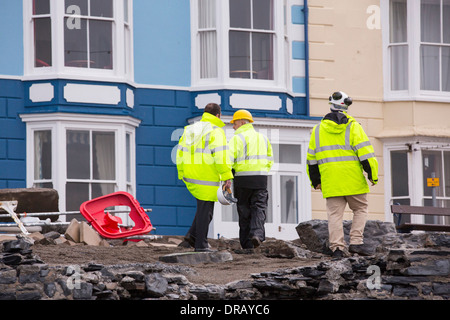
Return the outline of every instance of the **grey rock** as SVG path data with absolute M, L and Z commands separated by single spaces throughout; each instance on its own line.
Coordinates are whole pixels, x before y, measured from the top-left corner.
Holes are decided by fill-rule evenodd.
M 164 295 L 168 288 L 168 283 L 167 279 L 160 274 L 158 273 L 151 273 L 153 274 L 146 275 L 145 278 L 145 282 L 146 292 L 151 296 L 156 297 L 160 297 Z

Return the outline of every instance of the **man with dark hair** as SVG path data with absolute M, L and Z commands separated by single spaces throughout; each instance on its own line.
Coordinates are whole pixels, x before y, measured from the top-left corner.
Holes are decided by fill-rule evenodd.
M 208 103 L 205 107 L 204 112 L 206 112 L 211 114 L 215 116 L 220 118 L 221 114 L 221 108 L 218 104 L 214 103 Z
M 207 240 L 208 228 L 213 216 L 214 204 L 218 200 L 217 195 L 217 191 L 220 186 L 221 181 L 225 181 L 225 186 L 229 188 L 233 177 L 228 152 L 228 147 L 226 137 L 222 127 L 226 126 L 220 118 L 221 114 L 221 109 L 219 105 L 214 103 L 209 103 L 206 106 L 201 120 L 191 125 L 186 126 L 183 134 L 179 141 L 177 153 L 177 162 L 178 178 L 183 180 L 191 194 L 197 199 L 197 210 L 192 224 L 188 232 L 185 237 L 185 240 L 198 251 L 202 252 L 206 251 L 210 251 Z

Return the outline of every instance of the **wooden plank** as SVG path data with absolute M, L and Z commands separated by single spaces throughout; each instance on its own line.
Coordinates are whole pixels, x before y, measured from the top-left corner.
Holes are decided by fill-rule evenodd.
M 427 224 L 417 224 L 405 223 L 397 227 L 398 230 L 402 230 L 409 231 L 413 230 L 434 231 L 441 231 L 450 232 L 450 225 Z
M 397 205 L 391 205 L 391 212 L 397 214 L 408 214 L 429 215 L 450 216 L 450 208 L 427 207 L 421 206 L 417 206 Z

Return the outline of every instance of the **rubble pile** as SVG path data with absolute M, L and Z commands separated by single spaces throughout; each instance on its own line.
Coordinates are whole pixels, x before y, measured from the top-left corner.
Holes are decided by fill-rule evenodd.
M 0 300 L 133 300 L 149 299 L 184 300 L 210 300 L 311 299 L 427 299 L 450 300 L 450 234 L 435 232 L 400 234 L 386 222 L 368 223 L 367 232 L 371 233 L 371 244 L 374 248 L 374 254 L 366 257 L 356 255 L 337 260 L 332 259 L 318 252 L 324 251 L 322 231 L 326 222 L 311 221 L 298 227 L 296 231 L 303 230 L 309 241 L 302 242 L 302 236 L 294 242 L 285 241 L 285 246 L 271 246 L 269 240 L 265 250 L 267 259 L 277 254 L 287 259 L 303 259 L 311 261 L 311 265 L 252 274 L 249 279 L 237 280 L 223 285 L 215 284 L 196 284 L 189 281 L 187 276 L 196 272 L 190 265 L 165 263 L 138 263 L 118 265 L 106 265 L 95 263 L 88 263 L 84 265 L 50 266 L 33 253 L 33 241 L 55 245 L 59 236 L 51 241 L 52 234 L 46 234 L 39 240 L 18 236 L 2 241 L 0 248 Z

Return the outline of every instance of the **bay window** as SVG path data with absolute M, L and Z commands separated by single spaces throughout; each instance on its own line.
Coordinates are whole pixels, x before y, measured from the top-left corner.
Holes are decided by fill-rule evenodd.
M 60 211 L 78 211 L 82 202 L 118 191 L 125 191 L 135 195 L 135 168 L 132 164 L 135 160 L 135 129 L 140 121 L 130 117 L 115 117 L 103 116 L 101 120 L 97 116 L 56 114 L 34 115 L 21 115 L 27 126 L 27 158 L 27 187 L 55 188 L 58 192 L 60 200 Z
M 383 31 L 383 36 L 385 44 L 385 83 L 387 99 L 422 99 L 442 101 L 449 101 L 450 85 L 450 0 L 420 0 L 416 1 L 398 0 L 381 0 L 382 18 L 388 17 L 387 26 Z
M 384 155 L 386 160 L 390 165 L 386 167 L 385 171 L 386 207 L 386 217 L 387 221 L 391 221 L 398 222 L 398 217 L 392 217 L 390 205 L 395 204 L 403 205 L 424 206 L 447 207 L 450 205 L 450 151 L 448 143 L 444 140 L 438 142 L 424 141 L 411 141 L 399 139 L 399 142 L 387 142 L 384 147 L 385 151 Z M 400 218 L 402 223 L 406 222 L 438 224 L 449 224 L 448 218 L 433 216 L 426 217 L 413 215 L 404 215 Z M 429 178 L 439 178 L 439 186 L 429 186 L 427 182 Z
M 118 77 L 132 78 L 132 15 L 130 14 L 132 6 L 132 0 L 24 0 L 25 75 L 40 74 L 69 74 L 105 77 Z
M 259 80 L 250 85 L 265 86 L 273 86 L 275 83 L 285 87 L 286 73 L 284 60 L 289 58 L 289 49 L 284 46 L 284 1 L 262 0 L 191 0 L 192 16 L 193 62 L 193 84 L 209 84 L 215 82 L 235 84 L 245 84 L 250 80 Z

